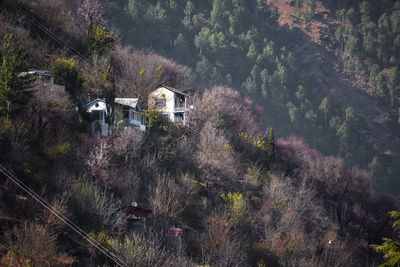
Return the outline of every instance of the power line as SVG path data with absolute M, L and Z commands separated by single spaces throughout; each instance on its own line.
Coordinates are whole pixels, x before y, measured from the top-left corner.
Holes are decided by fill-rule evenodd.
M 76 225 L 62 214 L 59 212 L 45 200 L 43 199 L 37 194 L 27 186 L 19 179 L 4 167 L 0 164 L 0 172 L 2 173 L 40 204 L 68 226 L 73 230 L 79 235 L 100 251 L 115 263 L 119 266 L 124 267 L 128 265 L 120 259 L 109 250 L 101 244 L 96 240 L 84 232 L 80 227 Z
M 14 0 L 6 0 L 8 3 L 18 10 L 27 18 L 40 29 L 52 39 L 58 43 L 58 44 L 67 48 L 73 53 L 83 60 L 89 63 L 92 61 L 83 55 L 73 47 L 66 43 L 60 38 L 52 32 L 45 26 L 38 21 L 38 20 L 33 17 L 27 12 L 20 7 Z
M 37 201 L 48 210 L 72 229 L 86 240 L 91 244 L 97 248 L 104 254 L 120 266 L 125 266 L 127 265 L 120 260 L 111 252 L 94 239 L 88 235 L 80 228 L 59 212 L 46 201 L 43 199 L 21 181 L 4 167 L 0 164 L 0 171 L 5 175 L 18 186 L 31 196 L 33 199 Z

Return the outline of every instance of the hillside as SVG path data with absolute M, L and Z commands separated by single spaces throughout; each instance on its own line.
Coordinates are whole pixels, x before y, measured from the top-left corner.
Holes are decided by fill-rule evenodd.
M 399 141 L 397 133 L 398 125 L 398 101 L 387 106 L 392 91 L 385 85 L 379 85 L 385 93 L 372 93 L 375 82 L 370 85 L 368 75 L 362 69 L 356 72 L 353 66 L 364 66 L 356 60 L 356 56 L 347 51 L 351 47 L 345 43 L 350 38 L 348 32 L 343 32 L 343 44 L 335 39 L 338 26 L 346 24 L 334 15 L 344 3 L 312 1 L 206 1 L 201 4 L 190 1 L 174 1 L 169 4 L 157 0 L 144 4 L 140 1 L 130 0 L 120 2 L 106 1 L 106 14 L 112 24 L 121 31 L 123 43 L 154 51 L 188 66 L 193 70 L 193 86 L 198 87 L 209 87 L 216 84 L 223 84 L 237 88 L 243 96 L 249 96 L 264 108 L 263 118 L 265 126 L 272 126 L 280 136 L 288 136 L 293 133 L 304 137 L 311 146 L 326 154 L 344 157 L 347 165 L 367 168 L 373 175 L 373 183 L 376 190 L 398 196 L 400 188 L 398 164 Z M 385 71 L 378 77 L 383 82 L 389 70 Z M 351 29 L 356 29 L 357 23 L 353 22 Z M 384 6 L 390 11 L 389 1 Z M 359 5 L 347 3 L 349 7 Z M 144 18 L 145 10 L 150 12 Z
M 399 158 L 398 113 L 398 85 L 391 85 L 389 74 L 391 67 L 394 72 L 399 64 L 393 61 L 389 67 L 386 63 L 379 62 L 379 51 L 384 45 L 388 49 L 396 49 L 387 43 L 381 46 L 378 35 L 383 36 L 380 32 L 375 32 L 377 54 L 367 51 L 368 45 L 363 25 L 369 22 L 371 27 L 375 27 L 371 19 L 377 24 L 381 23 L 383 14 L 391 14 L 390 31 L 395 31 L 395 26 L 398 20 L 396 16 L 397 9 L 395 1 L 388 1 L 382 5 L 375 1 L 361 1 L 337 3 L 333 1 L 295 1 L 268 1 L 269 6 L 278 13 L 278 22 L 289 32 L 297 29 L 306 35 L 297 35 L 303 45 L 291 47 L 302 64 L 303 69 L 310 73 L 313 81 L 313 86 L 317 92 L 321 90 L 323 95 L 328 94 L 333 96 L 345 106 L 352 106 L 357 115 L 365 120 L 368 126 L 360 132 L 363 139 L 369 140 L 383 151 L 390 155 L 390 159 L 384 160 L 387 167 L 392 169 L 396 174 L 392 175 L 388 172 L 374 170 L 370 167 L 371 172 L 376 175 L 376 180 L 380 176 L 390 177 L 391 183 L 397 184 L 397 168 Z M 384 68 L 384 78 L 381 85 L 374 82 L 372 67 L 375 62 L 374 67 Z M 353 35 L 356 39 L 359 51 L 355 53 L 350 50 L 349 41 Z M 347 27 L 343 44 L 338 43 L 338 34 Z M 357 67 L 349 67 L 349 59 L 359 61 L 353 64 Z M 378 181 L 379 187 L 383 188 L 388 187 Z M 397 57 L 397 53 L 393 52 L 392 57 Z M 381 89 L 385 92 L 377 92 Z
M 395 197 L 377 192 L 372 185 L 387 189 L 395 186 L 389 179 L 378 185 L 368 171 L 355 166 L 360 160 L 368 165 L 374 156 L 390 160 L 390 155 L 379 152 L 388 149 L 396 153 L 395 146 L 379 146 L 382 139 L 374 123 L 363 124 L 361 116 L 380 116 L 384 109 L 350 85 L 334 67 L 336 58 L 302 32 L 282 28 L 264 2 L 238 1 L 104 1 L 24 1 L 7 0 L 0 3 L 0 161 L 0 264 L 6 266 L 376 266 L 386 261 L 371 245 L 398 239 L 396 227 L 392 228 L 398 209 Z M 359 148 L 374 144 L 379 148 L 365 148 L 368 153 L 364 159 L 350 159 L 363 153 Z M 303 41 L 301 46 L 287 42 L 294 38 Z M 179 33 L 178 23 L 186 26 L 185 30 Z M 382 162 L 381 169 L 390 166 L 390 162 Z M 125 45 L 129 41 L 136 42 L 136 47 Z M 360 102 L 350 101 L 357 95 Z M 321 61 L 310 60 L 315 55 Z

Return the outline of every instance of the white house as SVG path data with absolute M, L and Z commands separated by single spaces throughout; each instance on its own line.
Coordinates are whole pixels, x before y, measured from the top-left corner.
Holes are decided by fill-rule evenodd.
M 94 120 L 90 123 L 90 128 L 89 130 L 91 135 L 92 135 L 97 132 L 102 133 L 100 134 L 104 136 L 108 135 L 109 131 L 109 127 L 105 120 L 107 115 L 108 115 L 107 110 L 106 103 L 105 99 L 102 99 L 98 98 L 92 101 L 91 101 L 83 106 L 86 112 L 90 114 L 90 118 Z
M 163 114 L 169 121 L 180 124 L 185 125 L 186 121 L 185 111 L 186 109 L 186 102 L 187 94 L 184 93 L 174 88 L 163 85 L 158 86 L 149 96 L 148 100 L 148 104 L 149 108 L 157 110 Z
M 138 98 L 115 98 L 116 110 L 116 116 L 113 124 L 119 125 L 122 122 L 124 126 L 137 127 L 141 131 L 146 131 L 146 116 L 141 114 L 142 110 Z

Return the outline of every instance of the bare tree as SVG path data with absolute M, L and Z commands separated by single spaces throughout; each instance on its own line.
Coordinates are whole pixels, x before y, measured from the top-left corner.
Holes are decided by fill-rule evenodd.
M 208 180 L 214 182 L 232 182 L 233 178 L 237 178 L 239 172 L 238 165 L 237 156 L 224 134 L 222 130 L 217 129 L 215 125 L 211 122 L 206 122 L 200 133 L 200 141 L 198 145 L 199 149 L 196 158 L 200 168 L 205 174 Z
M 121 201 L 111 193 L 92 182 L 86 181 L 82 178 L 73 184 L 71 189 L 70 204 L 74 214 L 81 223 L 91 226 L 100 231 L 105 229 L 110 230 L 116 233 L 121 233 L 125 227 L 125 221 L 122 217 L 121 210 Z
M 100 27 L 104 27 L 106 26 L 106 22 L 104 16 L 104 10 L 102 5 L 96 0 L 81 0 L 81 3 L 77 11 L 77 13 L 81 19 L 78 20 L 78 24 L 83 32 L 87 34 L 90 29 L 95 25 L 99 26 Z
M 150 192 L 149 201 L 153 216 L 153 226 L 159 229 L 166 228 L 172 220 L 176 220 L 177 216 L 184 210 L 185 206 L 185 192 L 181 191 L 176 183 L 173 178 L 166 174 L 157 176 L 155 187 L 150 188 Z
M 234 265 L 242 266 L 246 264 L 246 243 L 243 243 L 235 234 L 232 230 L 232 225 L 230 224 L 228 216 L 222 211 L 216 211 L 214 215 L 208 217 L 205 221 L 205 229 L 200 238 L 200 245 L 202 249 L 202 256 L 204 264 L 209 264 L 217 266 L 236 266 Z
M 6 249 L 11 252 L 9 255 L 9 263 L 18 263 L 22 260 L 23 264 L 32 263 L 35 265 L 42 266 L 50 265 L 54 261 L 53 257 L 56 257 L 57 246 L 56 242 L 57 234 L 50 229 L 49 224 L 45 224 L 45 225 L 33 222 L 25 222 L 20 225 L 14 226 L 11 231 L 6 234 L 7 238 L 7 244 Z
M 178 64 L 173 61 L 152 53 L 146 53 L 142 50 L 137 50 L 127 47 L 117 46 L 112 55 L 112 60 L 115 71 L 119 76 L 116 78 L 117 94 L 122 94 L 128 97 L 137 97 L 146 103 L 149 92 L 155 88 L 158 84 L 163 84 L 183 90 L 189 85 L 191 78 L 191 71 L 186 67 Z

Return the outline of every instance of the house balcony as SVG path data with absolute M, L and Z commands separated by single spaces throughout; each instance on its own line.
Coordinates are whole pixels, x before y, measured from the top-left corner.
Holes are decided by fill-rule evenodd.
M 180 108 L 179 106 L 174 108 L 174 112 L 185 112 L 185 110 L 186 108 L 182 106 Z
M 126 126 L 138 127 L 140 131 L 145 131 L 146 129 L 146 123 L 147 117 L 143 115 L 138 112 L 131 110 L 129 116 L 129 118 L 124 118 L 123 121 L 123 125 Z

